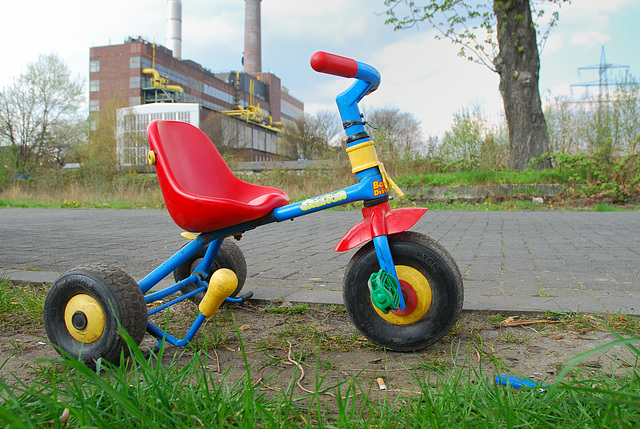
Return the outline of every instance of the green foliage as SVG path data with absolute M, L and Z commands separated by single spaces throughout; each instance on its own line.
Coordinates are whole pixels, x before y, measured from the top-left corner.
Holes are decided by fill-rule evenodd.
M 16 173 L 15 165 L 16 161 L 16 156 L 15 152 L 12 147 L 6 146 L 0 146 L 0 190 L 6 187 L 10 180 Z
M 118 171 L 119 163 L 118 159 L 116 138 L 117 132 L 117 110 L 127 105 L 124 99 L 116 96 L 104 103 L 100 111 L 90 117 L 88 122 L 92 129 L 89 139 L 77 149 L 75 154 L 78 160 L 82 165 L 82 173 L 85 179 L 97 184 L 104 180 L 109 181 L 113 180 Z M 144 141 L 140 141 L 138 136 L 136 141 L 129 143 L 130 146 L 147 147 L 148 143 Z M 125 123 L 125 131 L 131 126 L 132 115 L 125 115 L 123 119 Z M 137 133 L 129 133 L 135 136 Z M 137 138 L 127 136 L 125 138 Z
M 620 211 L 620 209 L 615 206 L 612 205 L 607 203 L 601 203 L 597 204 L 594 211 L 599 212 L 607 212 Z
M 609 157 L 602 160 L 608 163 L 610 159 L 634 153 L 640 150 L 640 84 L 635 76 L 628 76 L 623 80 L 616 83 L 614 91 L 601 94 L 597 97 L 583 97 L 579 103 L 563 97 L 549 97 L 546 102 L 545 114 L 549 130 L 550 150 L 555 153 L 568 153 L 589 152 L 600 150 Z
M 434 173 L 412 174 L 399 177 L 395 180 L 400 186 L 407 187 L 440 186 L 467 186 L 497 184 L 525 184 L 548 183 L 566 183 L 564 174 L 559 174 L 559 170 L 528 170 L 523 172 L 515 171 L 485 170 L 476 169 L 478 170 L 463 171 L 452 173 Z
M 575 185 L 583 185 L 574 189 L 578 195 L 587 196 L 597 196 L 609 199 L 614 203 L 623 203 L 640 196 L 640 152 L 628 155 L 619 159 L 613 159 L 607 147 L 588 153 L 579 153 L 574 155 L 565 153 L 545 154 L 542 158 L 551 160 L 560 177 L 564 178 L 566 182 Z M 541 161 L 538 159 L 533 159 L 532 164 Z
M 412 115 L 387 107 L 370 111 L 365 118 L 374 128 L 369 128 L 380 158 L 389 173 L 401 187 L 455 186 L 463 185 L 498 184 L 564 183 L 571 185 L 575 196 L 597 196 L 611 204 L 638 200 L 640 181 L 640 159 L 637 151 L 640 134 L 637 120 L 632 113 L 640 109 L 640 91 L 631 78 L 625 91 L 618 94 L 615 100 L 625 100 L 614 109 L 629 112 L 626 116 L 583 115 L 578 122 L 575 110 L 563 109 L 560 102 L 549 107 L 549 133 L 557 150 L 532 162 L 553 161 L 554 168 L 535 172 L 531 169 L 517 173 L 507 169 L 508 142 L 506 125 L 502 121 L 495 125 L 478 106 L 462 110 L 455 114 L 453 127 L 440 139 L 431 136 L 424 146 L 418 123 Z M 118 171 L 115 150 L 115 117 L 104 113 L 91 137 L 76 148 L 75 155 L 82 165 L 79 170 L 42 169 L 38 175 L 25 180 L 11 179 L 17 171 L 12 163 L 15 152 L 12 147 L 0 147 L 0 200 L 3 207 L 99 207 L 154 208 L 163 206 L 163 200 L 155 176 Z M 341 158 L 334 149 L 324 152 L 324 156 L 335 158 L 320 169 L 301 171 L 278 169 L 255 174 L 237 174 L 240 178 L 248 182 L 282 189 L 295 201 L 352 185 L 355 181 L 348 161 L 340 149 Z M 335 117 L 322 112 L 311 118 L 313 134 L 319 142 L 325 142 L 341 128 L 335 125 Z M 588 139 L 586 131 L 598 129 L 609 131 L 600 133 L 604 140 Z M 114 99 L 110 104 L 114 109 L 124 101 Z
M 442 163 L 441 172 L 467 171 L 478 168 L 483 169 L 498 169 L 506 167 L 508 163 L 508 153 L 509 147 L 506 127 L 502 123 L 495 125 L 489 121 L 479 107 L 475 107 L 473 110 L 463 109 L 454 115 L 454 120 L 451 130 L 446 132 L 441 141 L 432 142 L 428 150 L 428 154 L 433 160 L 438 160 Z

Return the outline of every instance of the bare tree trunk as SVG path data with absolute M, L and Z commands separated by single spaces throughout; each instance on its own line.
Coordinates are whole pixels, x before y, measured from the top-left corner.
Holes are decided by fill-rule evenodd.
M 500 52 L 495 61 L 496 69 L 500 75 L 500 90 L 503 100 L 509 132 L 510 150 L 510 167 L 522 171 L 530 161 L 548 151 L 549 143 L 546 120 L 543 113 L 539 90 L 539 77 L 540 61 L 536 38 L 536 30 L 533 24 L 529 0 L 493 0 L 493 9 L 497 18 L 498 30 L 498 40 Z M 534 166 L 538 169 L 551 166 L 548 161 Z

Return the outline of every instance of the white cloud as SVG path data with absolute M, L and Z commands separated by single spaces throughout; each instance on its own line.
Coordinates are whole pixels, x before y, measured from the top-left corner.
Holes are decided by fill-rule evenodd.
M 577 31 L 570 35 L 570 46 L 579 46 L 588 48 L 599 47 L 611 40 L 612 36 L 609 34 L 602 31 L 596 31 Z
M 563 5 L 560 9 L 560 19 L 556 27 L 551 30 L 551 34 L 545 48 L 545 53 L 550 53 L 576 46 L 590 48 L 600 46 L 612 40 L 612 33 L 615 21 L 620 13 L 624 14 L 626 9 L 631 5 L 636 4 L 634 0 L 581 0 Z
M 638 0 L 605 0 L 607 1 L 599 0 L 574 0 L 571 4 L 565 5 L 564 4 L 563 9 L 569 9 L 576 14 L 586 16 L 592 16 L 593 14 L 604 13 L 624 12 L 624 9 L 633 4 Z

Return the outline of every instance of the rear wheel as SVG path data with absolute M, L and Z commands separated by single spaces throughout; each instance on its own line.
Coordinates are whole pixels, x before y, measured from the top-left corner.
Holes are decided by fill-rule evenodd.
M 372 242 L 368 243 L 353 256 L 345 272 L 343 295 L 347 311 L 355 326 L 373 343 L 398 351 L 409 351 L 423 348 L 433 344 L 449 332 L 459 318 L 463 302 L 463 283 L 459 269 L 450 254 L 438 243 L 432 239 L 416 232 L 407 231 L 389 236 L 390 247 L 406 305 L 405 310 L 392 312 L 385 314 L 373 304 L 368 286 L 369 277 L 380 269 L 377 256 Z
M 88 366 L 93 367 L 99 358 L 115 363 L 119 362 L 121 351 L 129 352 L 125 341 L 118 330 L 121 326 L 136 343 L 140 344 L 146 331 L 147 319 L 146 303 L 142 292 L 135 281 L 127 274 L 118 268 L 100 264 L 89 264 L 68 271 L 55 281 L 47 295 L 44 306 L 44 315 L 45 329 L 50 342 L 59 347 L 58 351 L 68 353 L 75 358 L 80 359 Z
M 230 296 L 234 297 L 238 295 L 244 285 L 246 279 L 247 271 L 246 261 L 240 248 L 231 239 L 225 239 L 222 244 L 218 253 L 209 271 L 209 277 L 205 280 L 209 282 L 212 273 L 221 268 L 227 268 L 234 271 L 238 279 L 238 285 L 234 291 Z M 202 261 L 205 255 L 208 246 L 206 246 L 174 270 L 173 274 L 176 283 L 189 277 L 191 274 Z M 205 293 L 204 291 L 197 294 L 191 298 L 194 302 L 199 303 L 203 298 Z M 183 295 L 192 291 L 198 286 L 191 284 L 182 289 Z

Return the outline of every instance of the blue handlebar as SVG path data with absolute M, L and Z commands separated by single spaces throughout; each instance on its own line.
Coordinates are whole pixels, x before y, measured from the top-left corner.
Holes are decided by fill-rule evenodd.
M 348 89 L 337 96 L 336 100 L 338 108 L 343 124 L 351 124 L 346 127 L 346 132 L 348 137 L 356 135 L 356 138 L 362 135 L 363 137 L 357 140 L 361 140 L 368 138 L 364 126 L 361 121 L 360 111 L 358 105 L 364 96 L 376 90 L 380 84 L 380 74 L 375 68 L 365 63 L 354 60 L 349 58 L 327 53 L 322 51 L 317 51 L 311 58 L 310 63 L 313 69 L 319 72 L 349 78 L 354 78 L 357 80 Z M 348 146 L 356 142 L 348 141 Z
M 371 66 L 365 63 L 357 62 L 358 66 L 358 71 L 354 77 L 361 80 L 365 81 L 371 84 L 372 88 L 367 92 L 369 93 L 373 92 L 379 87 L 381 78 L 378 70 Z

